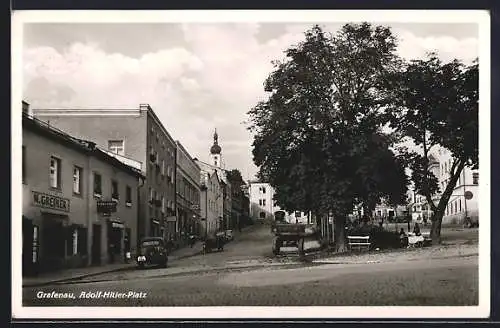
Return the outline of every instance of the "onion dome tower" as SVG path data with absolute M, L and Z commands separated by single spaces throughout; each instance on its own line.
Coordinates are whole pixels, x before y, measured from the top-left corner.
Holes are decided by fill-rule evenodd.
M 221 153 L 222 149 L 218 143 L 218 135 L 216 130 L 216 128 L 213 136 L 214 140 L 214 142 L 210 149 L 210 155 L 212 160 L 211 164 L 217 167 L 222 167 L 222 158 Z

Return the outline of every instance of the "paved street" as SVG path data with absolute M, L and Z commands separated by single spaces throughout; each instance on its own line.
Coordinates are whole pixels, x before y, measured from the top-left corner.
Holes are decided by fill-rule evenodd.
M 169 268 L 163 269 L 135 270 L 104 274 L 79 281 L 38 288 L 23 288 L 23 305 L 55 306 L 59 305 L 102 306 L 206 306 L 229 305 L 426 305 L 473 305 L 478 303 L 478 270 L 477 255 L 437 259 L 430 257 L 415 258 L 407 262 L 396 261 L 385 263 L 329 264 L 300 263 L 294 255 L 271 259 L 270 254 L 271 235 L 267 226 L 255 226 L 228 245 L 223 252 L 191 257 L 172 262 Z M 130 298 L 79 298 L 84 292 L 130 292 Z M 36 296 L 41 292 L 52 293 L 73 293 L 75 299 L 41 299 Z M 474 232 L 464 231 L 468 235 Z

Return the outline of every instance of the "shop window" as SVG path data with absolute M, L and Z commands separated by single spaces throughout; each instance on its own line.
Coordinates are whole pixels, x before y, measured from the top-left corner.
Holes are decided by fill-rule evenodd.
M 72 242 L 73 240 L 72 251 L 73 255 L 76 255 L 78 252 L 78 229 L 76 229 L 73 231 Z
M 83 227 L 75 226 L 71 226 L 67 228 L 66 241 L 66 256 L 84 255 L 88 254 L 87 253 L 87 229 Z
M 60 189 L 61 187 L 61 161 L 60 159 L 55 157 L 51 157 L 50 162 L 50 171 L 49 175 L 50 179 L 50 187 Z
M 96 196 L 100 198 L 102 195 L 102 178 L 100 174 L 96 173 L 94 173 L 94 187 L 93 185 L 94 196 Z

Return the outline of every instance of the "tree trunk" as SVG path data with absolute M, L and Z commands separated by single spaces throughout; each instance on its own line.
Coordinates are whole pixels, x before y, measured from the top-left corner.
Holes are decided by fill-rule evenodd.
M 441 237 L 440 232 L 441 234 L 442 215 L 441 214 L 441 219 L 436 219 L 432 220 L 431 231 L 430 233 L 433 245 L 439 245 L 441 242 Z
M 363 202 L 363 209 L 364 215 L 363 219 L 369 219 L 367 218 L 371 219 L 371 212 L 370 212 L 368 204 L 365 202 Z
M 430 236 L 432 240 L 433 245 L 437 245 L 441 243 L 441 239 L 440 232 L 441 232 L 442 220 L 444 215 L 445 209 L 454 190 L 456 184 L 465 165 L 465 160 L 459 160 L 454 163 L 452 169 L 452 173 L 449 181 L 441 197 L 437 207 L 434 207 L 434 212 L 431 219 L 432 222 Z M 427 199 L 429 199 L 431 195 L 427 195 Z
M 335 226 L 334 233 L 335 251 L 338 252 L 343 252 L 347 251 L 346 239 L 345 232 L 345 228 L 346 216 L 344 215 L 335 215 L 334 218 L 334 222 Z

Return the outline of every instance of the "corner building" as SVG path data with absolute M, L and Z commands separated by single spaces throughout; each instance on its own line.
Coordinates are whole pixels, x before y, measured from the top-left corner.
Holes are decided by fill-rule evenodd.
M 179 230 L 176 217 L 176 143 L 148 104 L 141 104 L 139 108 L 131 109 L 33 109 L 33 115 L 37 118 L 62 130 L 68 131 L 76 137 L 93 140 L 97 145 L 123 158 L 128 158 L 140 162 L 142 174 L 146 177 L 146 182 L 141 188 L 139 194 L 138 225 L 138 240 L 147 236 L 161 236 L 175 240 L 179 239 Z
M 144 178 L 139 170 L 127 165 L 100 149 L 93 142 L 77 139 L 66 133 L 56 129 L 23 113 L 22 166 L 22 228 L 23 244 L 22 249 L 23 265 L 23 276 L 40 272 L 55 271 L 67 268 L 123 262 L 126 251 L 134 252 L 137 236 L 138 190 Z M 102 204 L 113 204 L 111 211 L 101 212 Z

